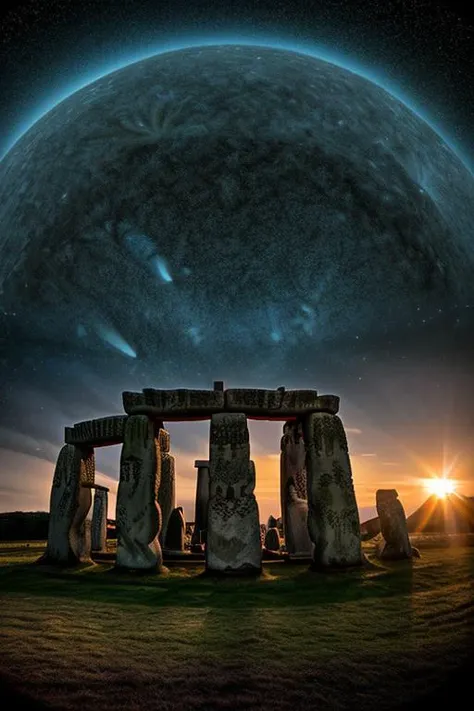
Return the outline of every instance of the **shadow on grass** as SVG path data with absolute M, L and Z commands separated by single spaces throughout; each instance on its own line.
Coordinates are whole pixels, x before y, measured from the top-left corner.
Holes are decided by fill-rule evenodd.
M 305 606 L 408 595 L 413 591 L 413 572 L 416 562 L 401 561 L 396 563 L 372 563 L 361 568 L 334 572 L 314 572 L 299 565 L 265 564 L 262 575 L 256 578 L 222 577 L 204 573 L 202 565 L 168 570 L 162 575 L 119 572 L 110 564 L 86 564 L 77 568 L 57 568 L 50 566 L 20 563 L 0 567 L 0 588 L 4 594 L 26 594 L 41 597 L 56 597 L 87 600 L 91 602 L 135 605 L 230 608 Z
M 51 709 L 51 706 L 38 700 L 34 700 L 27 694 L 23 692 L 19 686 L 15 686 L 10 682 L 3 678 L 0 673 L 0 697 L 2 700 L 2 706 L 7 709 L 20 708 L 27 709 L 30 711 L 47 711 Z

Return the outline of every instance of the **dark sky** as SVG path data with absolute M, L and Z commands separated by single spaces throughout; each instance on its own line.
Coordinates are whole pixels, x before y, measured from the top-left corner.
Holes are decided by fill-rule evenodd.
M 474 164 L 474 30 L 463 16 L 460 3 L 360 0 L 307 2 L 178 2 L 38 0 L 19 4 L 3 15 L 0 37 L 0 156 L 10 149 L 15 140 L 58 101 L 85 84 L 132 61 L 186 44 L 229 42 L 264 43 L 322 55 L 376 80 L 408 103 L 441 132 L 469 167 Z M 414 477 L 449 467 L 461 443 L 471 437 L 474 415 L 469 390 L 472 385 L 472 302 L 465 300 L 444 312 L 437 306 L 406 317 L 412 331 L 358 340 L 358 336 L 342 339 L 327 368 L 313 360 L 312 351 L 301 344 L 304 372 L 291 358 L 291 349 L 285 352 L 287 378 L 270 372 L 265 383 L 250 373 L 246 382 L 241 364 L 227 373 L 213 371 L 212 349 L 195 335 L 196 359 L 181 357 L 180 369 L 165 372 L 180 386 L 209 387 L 214 379 L 234 380 L 234 385 L 271 387 L 284 386 L 327 388 L 342 396 L 344 420 L 349 433 L 359 505 L 372 506 L 377 485 L 397 486 L 411 509 L 424 498 Z M 0 292 L 0 407 L 0 510 L 47 508 L 53 461 L 60 445 L 63 426 L 88 417 L 112 414 L 120 409 L 120 392 L 135 379 L 157 388 L 166 380 L 164 366 L 154 369 L 151 354 L 127 361 L 127 344 L 120 340 L 128 328 L 88 344 L 85 337 L 71 339 L 65 330 L 45 337 L 48 315 L 33 301 L 15 304 Z M 281 427 L 262 425 L 251 430 L 253 451 L 261 483 L 257 493 L 266 516 L 279 498 L 274 473 Z M 194 485 L 192 460 L 206 457 L 207 437 L 206 425 L 170 427 L 178 459 L 182 499 L 188 507 Z M 467 444 L 461 456 L 460 475 L 472 489 L 474 452 Z M 98 460 L 99 469 L 115 484 L 117 477 L 117 452 Z M 183 300 L 192 277 L 181 277 L 173 286 Z M 277 300 L 264 317 L 271 322 L 281 305 Z M 74 381 L 73 399 L 63 394 L 66 381 Z M 449 194 L 432 198 L 448 210 Z M 0 232 L 0 263 L 7 237 Z M 0 172 L 7 193 L 10 173 Z M 195 365 L 201 363 L 208 359 L 209 371 Z M 103 347 L 115 340 L 115 352 Z M 421 187 L 427 176 L 413 178 Z M 130 383 L 122 375 L 129 367 Z M 92 388 L 81 390 L 85 381 Z M 24 322 L 16 326 L 20 313 Z

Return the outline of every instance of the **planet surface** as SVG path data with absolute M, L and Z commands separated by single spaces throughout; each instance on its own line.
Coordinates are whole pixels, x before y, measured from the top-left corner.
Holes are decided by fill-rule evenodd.
M 67 98 L 36 123 L 7 154 L 0 167 L 0 274 L 2 349 L 1 368 L 9 414 L 33 427 L 19 393 L 26 382 L 61 402 L 63 412 L 74 420 L 74 402 L 82 401 L 92 411 L 107 410 L 105 390 L 139 387 L 184 387 L 228 375 L 255 386 L 269 373 L 317 387 L 318 368 L 343 367 L 362 342 L 366 351 L 418 347 L 432 323 L 439 348 L 439 324 L 450 333 L 460 310 L 473 301 L 474 178 L 457 155 L 424 120 L 383 88 L 346 69 L 308 55 L 265 47 L 229 45 L 191 48 L 157 55 L 105 76 Z

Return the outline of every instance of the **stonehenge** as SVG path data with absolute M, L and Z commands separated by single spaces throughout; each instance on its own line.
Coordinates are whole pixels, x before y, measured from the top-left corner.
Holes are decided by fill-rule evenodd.
M 290 421 L 284 425 L 280 446 L 281 450 L 280 459 L 280 487 L 281 507 L 286 549 L 290 556 L 312 557 L 313 545 L 309 534 L 308 523 L 307 481 L 306 468 L 306 449 L 303 434 L 301 421 L 294 422 Z
M 197 544 L 206 543 L 207 533 L 207 525 L 209 494 L 209 460 L 196 460 L 194 465 L 197 469 L 197 481 L 196 488 L 194 528 L 191 541 L 193 545 Z
M 265 537 L 264 546 L 267 550 L 274 551 L 280 551 L 281 542 L 280 535 L 277 527 L 270 527 L 267 531 Z
M 91 527 L 91 550 L 95 552 L 106 552 L 107 525 L 108 499 L 108 488 L 96 484 L 95 489 L 92 520 Z
M 208 571 L 241 573 L 260 572 L 261 568 L 262 550 L 260 542 L 260 527 L 258 507 L 254 494 L 255 480 L 255 465 L 250 460 L 249 436 L 246 417 L 243 413 L 219 413 L 212 416 L 210 434 L 210 467 L 207 540 L 206 549 L 206 567 Z
M 116 565 L 120 568 L 146 570 L 159 569 L 162 565 L 162 551 L 158 537 L 161 529 L 161 513 L 158 501 L 161 462 L 159 438 L 155 438 L 153 423 L 146 415 L 135 415 L 128 418 L 124 430 L 124 439 L 120 463 L 120 478 L 117 495 L 116 527 L 117 531 L 117 552 Z
M 303 421 L 303 435 L 305 440 L 308 501 L 308 525 L 310 537 L 314 545 L 313 558 L 313 565 L 317 568 L 360 566 L 363 561 L 360 534 L 360 522 L 353 484 L 346 436 L 342 422 L 337 415 L 323 412 L 314 412 Z
M 86 520 L 92 503 L 92 497 L 90 485 L 94 480 L 94 455 L 93 450 L 66 443 L 59 453 L 54 473 L 50 498 L 50 517 L 47 547 L 41 562 L 69 565 L 91 561 L 90 521 Z
M 170 453 L 170 440 L 169 433 L 161 428 L 160 443 L 161 471 L 160 483 L 158 491 L 158 503 L 161 511 L 162 519 L 162 523 L 159 538 L 160 544 L 162 547 L 166 538 L 166 534 L 169 521 L 172 512 L 176 506 L 175 464 L 175 459 Z
M 419 556 L 418 550 L 412 547 L 408 535 L 405 512 L 403 506 L 398 498 L 398 493 L 395 489 L 385 490 L 379 489 L 376 493 L 376 507 L 380 522 L 381 532 L 384 540 L 376 552 L 381 559 L 394 560 L 405 559 Z
M 179 552 L 183 552 L 185 548 L 185 531 L 186 527 L 184 514 L 182 506 L 173 509 L 169 518 L 169 523 L 165 540 L 165 547 L 168 551 Z
M 124 413 L 80 422 L 65 428 L 64 444 L 58 456 L 51 493 L 48 544 L 44 559 L 56 564 L 74 564 L 91 561 L 91 552 L 106 552 L 106 538 L 108 489 L 95 484 L 94 448 L 121 443 L 120 472 L 116 505 L 117 551 L 115 565 L 119 569 L 161 572 L 163 568 L 163 550 L 185 554 L 185 520 L 183 508 L 176 505 L 176 483 L 175 460 L 170 451 L 170 436 L 165 427 L 166 421 L 210 420 L 209 458 L 194 461 L 197 470 L 194 526 L 191 543 L 196 552 L 203 550 L 207 572 L 229 574 L 260 573 L 263 547 L 291 557 L 309 558 L 313 569 L 356 566 L 362 563 L 359 517 L 355 498 L 350 461 L 343 424 L 338 416 L 339 398 L 334 395 L 319 395 L 316 390 L 256 389 L 225 389 L 223 381 L 215 381 L 212 390 L 185 389 L 144 389 L 140 392 L 122 392 Z M 248 419 L 278 420 L 284 424 L 280 446 L 281 520 L 270 516 L 268 528 L 260 524 L 258 504 L 254 493 L 256 474 L 250 451 Z M 95 492 L 92 512 L 92 488 Z M 285 544 L 282 549 L 282 530 Z

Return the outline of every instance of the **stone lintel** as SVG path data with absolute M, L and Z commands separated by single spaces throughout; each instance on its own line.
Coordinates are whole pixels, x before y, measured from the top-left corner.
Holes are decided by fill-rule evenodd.
M 93 489 L 101 491 L 109 492 L 110 490 L 109 488 L 104 486 L 93 483 L 84 483 L 80 485 L 83 486 L 81 487 Z
M 194 465 L 194 467 L 199 468 L 207 467 L 208 469 L 210 466 L 210 461 L 208 460 L 195 460 Z
M 339 397 L 334 395 L 318 395 L 316 390 L 286 390 L 279 388 L 275 390 L 253 389 L 230 389 L 225 391 L 225 411 L 230 412 L 243 412 L 250 416 L 287 417 L 294 417 L 303 416 L 312 412 L 322 411 L 337 414 L 339 407 Z
M 154 417 L 161 415 L 167 420 L 167 415 L 171 416 L 200 414 L 210 416 L 215 412 L 224 411 L 224 391 L 183 389 L 167 390 L 144 389 L 142 393 L 123 391 L 122 396 L 125 411 L 129 414 L 148 414 Z
M 127 419 L 127 415 L 117 415 L 85 421 L 77 423 L 72 427 L 65 427 L 65 440 L 67 444 L 95 446 L 100 446 L 106 444 L 115 444 L 123 442 L 124 431 L 125 423 Z
M 171 421 L 191 419 L 205 419 L 219 413 L 243 413 L 253 418 L 284 419 L 303 416 L 312 412 L 327 412 L 335 415 L 339 409 L 339 397 L 334 395 L 318 395 L 316 390 L 286 390 L 282 387 L 276 390 L 264 389 L 192 390 L 185 389 L 169 390 L 144 389 L 142 393 L 126 391 L 122 393 L 124 408 L 128 414 L 144 414 L 151 417 Z

